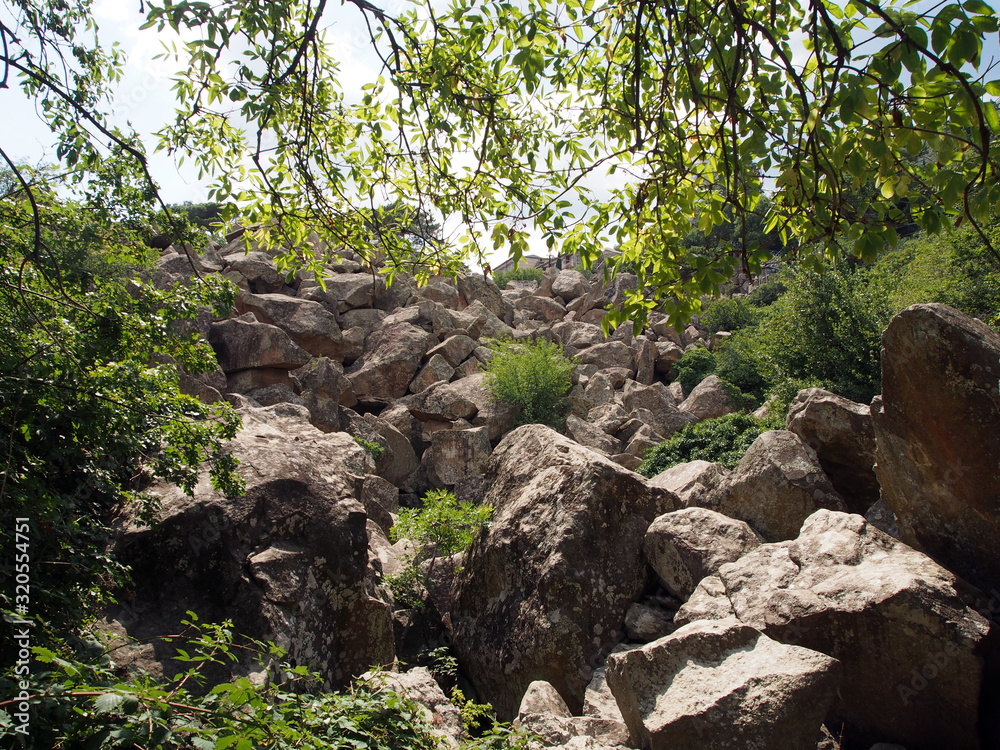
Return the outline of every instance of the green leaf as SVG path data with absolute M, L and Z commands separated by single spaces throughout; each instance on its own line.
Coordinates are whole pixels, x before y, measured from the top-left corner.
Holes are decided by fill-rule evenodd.
M 117 709 L 124 699 L 123 695 L 116 693 L 105 693 L 95 697 L 95 708 L 98 713 L 109 713 Z

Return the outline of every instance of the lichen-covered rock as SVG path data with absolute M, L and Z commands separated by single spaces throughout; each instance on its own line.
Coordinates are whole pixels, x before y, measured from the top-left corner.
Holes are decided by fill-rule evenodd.
M 513 427 L 519 408 L 495 400 L 485 385 L 485 373 L 478 373 L 450 383 L 437 383 L 414 397 L 407 405 L 410 413 L 421 420 L 453 421 L 459 419 L 468 419 L 473 426 L 487 426 L 490 441 L 494 442 Z
M 468 429 L 454 430 L 437 430 L 431 437 L 431 445 L 425 454 L 424 462 L 426 465 L 428 478 L 434 485 L 442 488 L 451 487 L 471 477 L 480 476 L 491 453 L 491 447 L 487 427 L 481 426 Z
M 844 499 L 850 512 L 864 514 L 871 505 L 879 500 L 880 490 L 874 469 L 875 459 L 875 435 L 869 406 L 856 403 L 819 388 L 811 388 L 800 391 L 790 405 L 786 421 L 786 429 L 796 434 L 817 453 L 818 460 L 834 487 Z
M 629 346 L 619 341 L 611 341 L 589 347 L 579 354 L 581 364 L 594 364 L 603 369 L 610 367 L 622 367 L 630 373 L 635 373 L 634 353 Z
M 700 460 L 678 464 L 649 479 L 650 484 L 664 488 L 676 494 L 684 506 L 705 507 L 712 493 L 721 487 L 729 472 L 722 464 Z
M 330 311 L 343 313 L 355 308 L 369 308 L 374 306 L 377 296 L 384 288 L 384 281 L 381 276 L 362 273 L 348 273 L 344 274 L 333 274 L 325 278 L 323 286 L 300 287 L 299 297 L 323 303 Z
M 624 723 L 599 717 L 585 716 L 573 716 L 566 704 L 553 686 L 547 682 L 540 680 L 530 683 L 520 704 L 515 725 L 531 736 L 530 747 L 534 750 L 545 748 L 563 748 L 569 750 L 624 750 L 628 742 L 628 733 Z
M 758 547 L 705 580 L 674 618 L 682 625 L 703 618 L 733 617 L 781 642 L 801 645 L 836 658 L 845 666 L 845 677 L 831 718 L 845 723 L 851 741 L 891 740 L 914 750 L 930 750 L 943 747 L 976 750 L 981 747 L 977 731 L 980 720 L 995 713 L 995 706 L 986 703 L 980 715 L 980 697 L 991 694 L 984 688 L 984 657 L 988 656 L 990 623 L 968 605 L 973 593 L 965 583 L 925 555 L 875 529 L 860 516 L 820 509 L 806 521 L 797 539 Z
M 427 362 L 416 375 L 410 383 L 409 390 L 414 393 L 418 393 L 438 382 L 448 382 L 455 373 L 455 370 L 442 355 L 436 354 L 429 358 Z
M 345 373 L 352 384 L 358 401 L 364 404 L 386 404 L 405 395 L 426 351 L 437 342 L 434 336 L 413 325 L 402 323 L 380 329 L 371 335 L 366 342 L 365 352 Z
M 644 551 L 648 562 L 668 590 L 679 598 L 686 600 L 700 581 L 707 576 L 716 574 L 723 564 L 735 561 L 762 543 L 760 539 L 747 524 L 707 509 L 694 507 L 678 510 L 658 517 L 648 529 L 644 539 Z
M 289 370 L 297 368 L 309 362 L 311 356 L 293 341 L 286 332 L 275 326 L 258 322 L 249 314 L 241 317 L 213 323 L 210 329 L 208 339 L 215 352 L 220 366 L 225 373 L 251 369 L 268 368 Z
M 794 539 L 806 518 L 819 508 L 845 510 L 846 506 L 825 475 L 813 450 L 803 443 L 797 435 L 784 430 L 764 432 L 755 440 L 734 471 L 728 475 L 721 488 L 711 495 L 706 506 L 727 516 L 747 522 L 766 542 Z
M 711 419 L 733 413 L 735 409 L 731 403 L 722 380 L 717 375 L 709 375 L 698 384 L 679 407 L 681 411 L 691 414 L 699 420 Z
M 883 394 L 871 405 L 877 444 L 876 471 L 886 505 L 895 513 L 901 539 L 923 551 L 988 592 L 1000 588 L 1000 432 L 1000 335 L 979 321 L 946 306 L 934 304 L 909 307 L 892 320 L 883 335 Z
M 694 623 L 648 645 L 610 656 L 606 677 L 629 729 L 650 750 L 728 750 L 739 746 L 763 750 L 814 750 L 824 717 L 833 702 L 842 670 L 835 659 L 805 648 L 783 644 L 734 619 Z
M 190 609 L 206 622 L 232 619 L 236 633 L 284 644 L 293 660 L 314 666 L 331 684 L 342 685 L 374 664 L 392 664 L 394 652 L 389 606 L 368 563 L 367 515 L 358 497 L 361 475 L 373 468 L 369 455 L 344 433 L 323 434 L 308 423 L 307 409 L 286 404 L 243 412 L 244 427 L 229 446 L 248 485 L 244 497 L 227 498 L 212 487 L 205 471 L 192 498 L 173 485 L 157 484 L 150 491 L 161 499 L 157 523 L 151 527 L 134 522 L 124 527 L 117 549 L 118 558 L 131 566 L 137 594 L 134 608 L 143 614 L 128 631 L 140 640 L 172 632 Z
M 566 432 L 574 440 L 584 446 L 592 449 L 607 456 L 615 455 L 620 452 L 621 445 L 619 441 L 589 422 L 570 414 L 566 422 Z
M 676 507 L 676 498 L 666 491 L 648 488 L 643 478 L 541 425 L 528 425 L 510 432 L 496 448 L 486 468 L 487 495 L 484 501 L 496 508 L 491 525 L 476 537 L 456 582 L 456 603 L 452 611 L 454 651 L 482 697 L 492 703 L 502 718 L 512 718 L 528 685 L 537 678 L 551 682 L 573 711 L 579 711 L 594 667 L 622 637 L 626 609 L 646 588 L 647 575 L 641 549 L 643 534 L 653 518 Z
M 277 326 L 286 332 L 293 341 L 314 357 L 328 357 L 339 361 L 343 359 L 345 344 L 335 315 L 318 302 L 276 294 L 266 294 L 256 295 L 242 292 L 236 299 L 237 310 L 241 313 L 253 313 L 260 322 Z

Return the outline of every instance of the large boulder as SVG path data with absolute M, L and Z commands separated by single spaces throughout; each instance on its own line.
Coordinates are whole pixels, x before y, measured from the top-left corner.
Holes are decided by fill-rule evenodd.
M 507 320 L 509 307 L 502 297 L 499 289 L 493 281 L 477 274 L 459 274 L 455 281 L 460 297 L 460 307 L 465 308 L 471 306 L 478 301 L 495 316 L 502 321 Z
M 815 750 L 824 718 L 835 697 L 842 671 L 837 660 L 806 648 L 783 644 L 734 619 L 719 621 L 693 623 L 653 643 L 608 657 L 607 679 L 631 734 L 650 750 L 727 750 L 738 747 L 765 750 Z
M 705 507 L 711 494 L 721 487 L 729 472 L 722 464 L 700 460 L 697 460 L 676 465 L 663 471 L 649 480 L 651 485 L 662 487 L 676 494 L 685 507 L 690 506 Z
M 879 500 L 879 485 L 874 471 L 875 455 L 875 436 L 869 406 L 854 402 L 819 388 L 811 388 L 800 391 L 790 405 L 786 421 L 786 429 L 796 434 L 815 451 L 821 466 L 835 488 L 845 500 L 849 511 L 864 514 L 869 507 Z
M 256 295 L 243 292 L 236 298 L 236 308 L 241 313 L 253 313 L 260 322 L 278 326 L 288 334 L 294 342 L 315 357 L 329 357 L 338 361 L 343 359 L 345 344 L 335 316 L 320 303 L 279 294 L 266 294 Z
M 574 270 L 561 270 L 552 283 L 551 291 L 554 296 L 561 297 L 565 302 L 569 302 L 590 292 L 590 285 L 582 273 Z
M 1000 419 L 1000 335 L 979 321 L 946 306 L 934 304 L 912 306 L 893 318 L 883 335 L 883 393 L 871 406 L 877 445 L 877 473 L 884 502 L 895 513 L 901 538 L 989 592 L 1000 585 Z
M 502 718 L 512 718 L 528 685 L 539 678 L 551 683 L 575 713 L 580 711 L 592 672 L 622 637 L 626 610 L 647 588 L 647 570 L 642 554 L 642 536 L 654 518 L 677 507 L 677 499 L 667 491 L 648 487 L 642 477 L 541 425 L 527 425 L 510 432 L 496 448 L 486 468 L 486 503 L 496 508 L 490 527 L 479 533 L 456 580 L 456 602 L 451 614 L 455 653 L 483 699 L 492 703 Z
M 682 600 L 686 600 L 693 592 L 697 584 L 705 577 L 716 574 L 723 564 L 735 561 L 761 544 L 760 539 L 747 524 L 707 509 L 692 507 L 671 512 L 656 519 L 646 532 L 644 540 L 644 551 L 647 560 L 667 589 Z
M 486 386 L 484 373 L 477 373 L 453 382 L 435 384 L 415 396 L 408 406 L 410 412 L 420 420 L 453 421 L 459 419 L 467 419 L 475 426 L 487 426 L 490 441 L 495 442 L 513 426 L 519 409 L 494 399 Z
M 323 303 L 331 311 L 343 313 L 355 308 L 364 308 L 373 307 L 377 297 L 384 287 L 384 281 L 382 276 L 362 273 L 348 273 L 344 274 L 334 274 L 325 278 L 322 286 L 300 287 L 299 297 Z
M 216 354 L 220 366 L 226 374 L 244 370 L 265 368 L 289 370 L 297 368 L 309 362 L 310 354 L 293 342 L 286 332 L 275 326 L 259 322 L 250 314 L 211 324 L 208 339 Z
M 579 355 L 581 364 L 593 364 L 601 368 L 620 367 L 634 372 L 634 353 L 629 346 L 619 341 L 611 341 L 595 345 L 588 348 Z
M 452 487 L 469 478 L 480 477 L 492 450 L 486 426 L 460 430 L 438 430 L 432 434 L 430 447 L 425 454 L 428 478 L 435 485 L 441 487 Z
M 815 453 L 796 434 L 783 430 L 764 432 L 754 441 L 733 472 L 728 475 L 720 488 L 710 496 L 707 507 L 730 517 L 747 522 L 765 541 L 773 542 L 795 538 L 806 518 L 819 508 L 846 510 L 844 503 L 822 470 Z
M 996 709 L 987 706 L 980 717 L 979 703 L 984 684 L 984 660 L 990 623 L 967 604 L 973 592 L 964 582 L 926 556 L 878 530 L 857 515 L 821 510 L 809 517 L 796 540 L 762 545 L 703 581 L 692 597 L 674 618 L 682 626 L 696 619 L 735 617 L 781 642 L 801 645 L 836 658 L 845 666 L 845 678 L 832 717 L 846 726 L 849 739 L 860 743 L 881 740 L 897 742 L 912 750 L 931 750 L 941 747 L 978 750 L 977 723 Z
M 680 410 L 690 414 L 699 420 L 711 419 L 733 413 L 735 409 L 730 400 L 723 382 L 717 375 L 709 375 L 698 384 L 679 407 Z
M 383 328 L 372 334 L 366 343 L 365 352 L 345 373 L 352 384 L 358 401 L 364 404 L 386 404 L 405 395 L 426 351 L 436 343 L 436 338 L 422 329 L 406 323 L 401 323 Z
M 131 566 L 136 595 L 133 608 L 143 614 L 128 629 L 140 641 L 174 631 L 189 609 L 205 622 L 233 621 L 236 633 L 283 644 L 295 662 L 312 666 L 334 685 L 342 685 L 374 664 L 392 664 L 394 651 L 388 596 L 378 588 L 376 575 L 369 565 L 367 517 L 361 502 L 361 477 L 372 468 L 369 455 L 345 433 L 324 434 L 309 424 L 306 408 L 284 404 L 242 412 L 244 427 L 228 447 L 246 482 L 246 495 L 228 498 L 212 487 L 207 471 L 202 473 L 192 498 L 174 485 L 155 484 L 150 491 L 161 503 L 154 526 L 134 519 L 123 528 L 117 548 L 118 559 Z M 164 663 L 173 649 L 162 648 Z

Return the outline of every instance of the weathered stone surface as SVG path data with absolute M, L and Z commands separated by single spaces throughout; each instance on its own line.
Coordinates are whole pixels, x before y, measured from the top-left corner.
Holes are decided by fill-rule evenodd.
M 467 335 L 458 334 L 449 337 L 439 344 L 428 351 L 428 358 L 439 354 L 453 367 L 457 367 L 470 356 L 479 344 Z
M 602 294 L 604 301 L 608 308 L 620 307 L 624 301 L 626 291 L 633 291 L 638 289 L 638 277 L 632 273 L 623 272 L 617 274 L 604 288 Z
M 235 372 L 227 373 L 227 381 L 226 388 L 227 394 L 235 393 L 246 394 L 254 390 L 278 384 L 286 385 L 294 389 L 294 385 L 288 369 L 278 368 L 254 368 Z
M 376 296 L 384 287 L 384 282 L 381 276 L 362 273 L 348 273 L 344 274 L 334 274 L 324 279 L 325 291 L 321 285 L 300 290 L 299 297 L 323 303 L 332 311 L 343 313 L 355 308 L 366 308 L 373 307 Z
M 225 373 L 255 368 L 295 369 L 307 363 L 310 358 L 309 354 L 293 342 L 286 332 L 274 326 L 258 322 L 250 316 L 244 316 L 211 324 L 208 340 L 215 351 L 220 366 Z
M 628 439 L 624 452 L 635 456 L 640 459 L 644 457 L 646 453 L 650 448 L 654 447 L 663 441 L 664 436 L 653 427 L 648 424 L 642 424 Z
M 487 338 L 503 338 L 512 335 L 512 329 L 481 301 L 477 299 L 466 308 L 452 314 L 456 327 L 464 329 L 470 337 L 481 340 Z
M 344 433 L 323 434 L 310 425 L 306 408 L 286 404 L 243 412 L 243 428 L 229 446 L 248 485 L 244 497 L 227 498 L 213 489 L 205 470 L 192 498 L 173 485 L 157 484 L 151 490 L 162 501 L 156 524 L 151 528 L 134 523 L 124 528 L 117 548 L 118 558 L 131 566 L 137 594 L 133 609 L 142 614 L 128 630 L 141 640 L 174 631 L 187 610 L 195 610 L 203 621 L 233 620 L 235 632 L 284 644 L 298 663 L 311 664 L 336 686 L 376 664 L 392 664 L 394 653 L 389 607 L 368 564 L 367 516 L 355 493 L 361 475 L 373 468 L 367 453 Z
M 579 354 L 581 364 L 594 364 L 603 369 L 610 367 L 620 367 L 634 373 L 634 354 L 629 346 L 619 341 L 611 341 L 591 346 Z
M 456 287 L 440 279 L 433 279 L 425 285 L 417 290 L 415 294 L 416 298 L 428 299 L 441 304 L 450 309 L 459 309 L 459 293 Z
M 239 257 L 230 256 L 227 260 L 226 265 L 227 270 L 237 272 L 245 278 L 248 284 L 248 289 L 256 293 L 266 293 L 277 292 L 283 289 L 285 285 L 283 277 L 279 274 L 270 258 L 266 254 L 258 252 L 251 252 Z
M 548 682 L 538 680 L 530 684 L 521 702 L 515 725 L 532 736 L 531 748 L 563 748 L 575 750 L 615 750 L 624 747 L 628 741 L 627 729 L 622 722 L 591 716 L 574 717 L 556 689 Z
M 981 323 L 945 305 L 914 305 L 893 318 L 883 335 L 883 394 L 871 405 L 877 443 L 877 474 L 885 504 L 896 514 L 901 539 L 921 550 L 985 590 L 1000 589 L 1000 415 L 1000 335 Z
M 655 344 L 657 351 L 656 368 L 656 372 L 663 374 L 669 373 L 676 362 L 683 356 L 684 350 L 678 345 L 672 341 L 659 340 Z
M 365 332 L 365 338 L 372 333 L 382 327 L 384 319 L 388 316 L 387 312 L 383 310 L 367 308 L 359 308 L 350 310 L 340 315 L 341 326 L 343 330 L 356 327 L 363 329 Z
M 461 305 L 467 308 L 479 302 L 501 321 L 506 321 L 509 310 L 509 306 L 504 301 L 497 286 L 492 279 L 487 279 L 477 274 L 459 274 L 456 280 L 457 288 L 459 292 Z
M 352 384 L 344 375 L 342 366 L 337 362 L 328 358 L 315 358 L 302 367 L 294 371 L 294 377 L 298 380 L 300 388 L 303 393 L 312 393 L 319 397 L 330 399 L 341 406 L 350 407 L 357 405 L 357 399 L 354 393 Z
M 719 490 L 710 497 L 706 506 L 727 516 L 747 522 L 765 541 L 778 541 L 796 538 L 806 518 L 819 508 L 845 510 L 845 505 L 830 483 L 819 464 L 814 451 L 802 442 L 798 436 L 784 430 L 766 432 L 758 437 Z
M 286 332 L 294 342 L 315 357 L 329 357 L 336 360 L 342 360 L 344 347 L 343 338 L 335 316 L 320 303 L 279 294 L 266 294 L 256 295 L 242 292 L 236 299 L 237 310 L 241 313 L 252 313 L 261 322 L 277 326 Z
M 288 403 L 306 406 L 306 402 L 294 392 L 293 388 L 283 383 L 279 383 L 250 391 L 245 395 L 263 407 L 272 406 L 281 403 Z
M 366 475 L 363 481 L 360 499 L 370 520 L 375 522 L 388 538 L 391 529 L 394 524 L 392 514 L 399 512 L 399 489 L 384 478 L 374 475 Z
M 699 582 L 707 576 L 716 574 L 723 564 L 735 561 L 761 544 L 760 539 L 747 524 L 707 509 L 694 507 L 678 510 L 658 517 L 648 529 L 644 539 L 644 551 L 647 561 L 670 592 L 683 600 L 688 599 Z
M 595 450 L 604 455 L 609 456 L 619 453 L 621 449 L 621 442 L 614 438 L 596 426 L 571 414 L 567 419 L 566 426 L 566 432 L 574 440 L 584 446 Z
M 568 302 L 586 294 L 590 291 L 590 285 L 582 273 L 572 270 L 561 270 L 552 283 L 551 291 L 554 296 L 561 297 L 564 301 Z
M 514 305 L 515 309 L 527 312 L 534 318 L 551 323 L 561 321 L 567 313 L 566 308 L 554 299 L 549 297 L 542 297 L 534 295 L 530 295 L 517 300 Z
M 717 375 L 709 375 L 698 384 L 679 407 L 681 411 L 691 414 L 699 420 L 715 418 L 732 413 L 736 411 L 730 402 L 723 383 Z
M 455 374 L 455 370 L 442 355 L 435 354 L 429 358 L 427 362 L 416 375 L 410 383 L 409 390 L 414 393 L 418 393 L 438 382 L 447 382 Z
M 670 611 L 644 602 L 635 602 L 628 607 L 625 619 L 625 628 L 627 637 L 630 641 L 642 643 L 650 642 L 670 634 L 676 630 L 676 626 L 673 622 L 674 611 Z
M 555 688 L 549 682 L 538 680 L 529 684 L 521 700 L 518 711 L 518 719 L 523 721 L 524 717 L 529 714 L 539 714 L 551 716 L 568 718 L 572 715 L 566 703 Z
M 879 499 L 880 489 L 874 470 L 875 456 L 875 436 L 869 406 L 856 403 L 819 388 L 811 388 L 800 391 L 790 405 L 785 428 L 796 434 L 816 452 L 821 465 L 834 487 L 844 499 L 850 512 L 862 514 Z
M 610 435 L 614 435 L 629 417 L 623 407 L 616 403 L 608 403 L 601 406 L 594 407 L 587 413 L 586 421 L 602 431 Z
M 643 478 L 541 425 L 526 425 L 509 433 L 496 448 L 486 468 L 487 495 L 484 501 L 496 508 L 490 527 L 477 535 L 456 582 L 457 594 L 452 614 L 455 653 L 483 699 L 491 701 L 501 717 L 511 719 L 528 684 L 538 678 L 552 683 L 574 711 L 579 711 L 594 666 L 621 638 L 626 608 L 645 590 L 647 573 L 641 551 L 642 537 L 652 518 L 676 507 L 676 498 L 664 490 L 648 488 Z
M 432 727 L 432 733 L 437 734 L 449 747 L 456 747 L 463 736 L 463 724 L 460 710 L 446 696 L 430 672 L 426 667 L 415 667 L 401 673 L 383 672 L 377 675 L 367 674 L 366 678 L 382 685 L 386 688 L 413 701 L 421 707 L 424 721 Z
M 469 429 L 455 430 L 438 430 L 432 436 L 431 445 L 426 454 L 427 472 L 429 480 L 438 487 L 451 487 L 470 477 L 481 475 L 492 450 L 487 427 L 483 426 Z
M 570 321 L 560 325 L 570 326 L 567 337 L 563 338 L 564 345 L 581 349 L 600 344 L 605 343 L 606 339 L 600 326 L 592 324 L 574 321 Z
M 845 677 L 832 717 L 847 724 L 849 738 L 859 743 L 879 739 L 898 742 L 913 750 L 940 748 L 979 749 L 977 730 L 989 622 L 966 603 L 973 595 L 968 585 L 921 553 L 875 529 L 860 516 L 823 509 L 810 516 L 796 540 L 763 545 L 720 569 L 717 577 L 705 578 L 674 620 L 685 624 L 698 617 L 736 617 L 779 641 L 801 645 L 832 656 L 844 663 Z M 985 705 L 983 718 L 996 711 L 992 704 Z
M 478 373 L 453 382 L 436 384 L 420 394 L 408 405 L 410 412 L 419 419 L 450 421 L 462 418 L 470 420 L 473 426 L 487 426 L 490 442 L 498 440 L 500 436 L 512 428 L 518 413 L 518 409 L 501 402 L 494 402 L 490 393 L 484 384 L 484 373 Z
M 384 439 L 388 446 L 392 457 L 388 460 L 380 463 L 380 475 L 398 487 L 419 468 L 419 462 L 410 439 L 388 421 L 367 413 L 364 418 L 372 427 L 374 431 Z
M 410 382 L 417 371 L 424 353 L 436 342 L 435 338 L 422 329 L 412 325 L 403 323 L 380 329 L 368 338 L 365 352 L 345 373 L 351 382 L 356 396 L 361 403 L 388 403 L 403 396 L 407 393 Z
M 705 507 L 712 493 L 721 487 L 729 472 L 722 464 L 698 460 L 676 465 L 658 474 L 649 480 L 650 484 L 664 488 L 676 494 L 685 507 L 690 506 Z
M 646 385 L 650 385 L 654 382 L 655 376 L 655 367 L 657 359 L 657 351 L 654 343 L 644 337 L 640 337 L 636 342 L 634 346 L 636 367 L 636 381 L 641 384 Z
M 833 702 L 842 671 L 836 659 L 805 648 L 782 644 L 733 619 L 692 624 L 644 647 L 609 656 L 607 679 L 632 734 L 651 750 L 720 750 L 738 747 L 750 747 L 765 750 L 814 750 L 824 717 Z

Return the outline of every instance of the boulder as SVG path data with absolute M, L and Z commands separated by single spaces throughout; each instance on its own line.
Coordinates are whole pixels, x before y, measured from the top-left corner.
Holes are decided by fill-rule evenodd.
M 460 305 L 464 308 L 468 308 L 478 302 L 482 305 L 501 321 L 507 321 L 509 307 L 503 299 L 498 288 L 492 279 L 487 279 L 476 274 L 459 274 L 456 279 L 456 284 L 460 297 Z
M 570 321 L 560 325 L 568 326 L 567 333 L 562 339 L 565 346 L 581 349 L 600 344 L 605 343 L 606 339 L 604 334 L 600 326 L 592 324 L 574 321 Z
M 469 419 L 473 426 L 486 426 L 491 443 L 499 440 L 500 436 L 512 428 L 518 413 L 518 409 L 502 402 L 494 401 L 490 392 L 485 385 L 485 373 L 478 373 L 450 383 L 438 383 L 419 394 L 408 404 L 409 411 L 420 420 L 452 421 L 458 419 Z
M 823 720 L 835 697 L 842 671 L 836 659 L 806 648 L 782 644 L 735 619 L 693 623 L 653 643 L 609 657 L 607 678 L 631 734 L 650 750 L 727 750 L 738 747 L 766 750 L 815 750 Z
M 405 323 L 384 327 L 371 335 L 366 344 L 365 352 L 346 372 L 359 402 L 369 404 L 386 404 L 405 395 L 425 353 L 436 341 L 434 337 L 422 329 Z
M 280 294 L 265 294 L 257 295 L 242 292 L 236 299 L 237 310 L 241 313 L 252 313 L 261 322 L 277 326 L 286 332 L 293 341 L 314 357 L 329 357 L 335 360 L 342 360 L 344 353 L 343 337 L 335 315 L 318 302 L 295 298 Z
M 393 484 L 399 486 L 418 469 L 420 464 L 410 439 L 388 421 L 367 413 L 364 418 L 378 435 L 384 439 L 389 449 L 390 458 L 383 462 L 385 466 L 380 466 L 380 475 Z
M 596 426 L 575 416 L 569 415 L 566 422 L 566 433 L 578 443 L 594 450 L 607 456 L 615 455 L 620 452 L 621 446 L 620 442 Z
M 449 700 L 427 667 L 413 667 L 402 673 L 386 672 L 368 673 L 363 677 L 377 686 L 381 686 L 416 703 L 419 707 L 424 721 L 432 727 L 431 732 L 443 740 L 446 747 L 457 747 L 464 735 L 464 727 L 460 709 Z
M 438 303 L 450 309 L 459 309 L 459 292 L 454 286 L 441 279 L 433 279 L 425 285 L 416 290 L 415 296 L 420 299 L 427 299 Z
M 443 488 L 453 486 L 471 477 L 476 477 L 481 475 L 492 451 L 487 427 L 482 426 L 469 429 L 453 430 L 437 430 L 431 437 L 431 445 L 425 455 L 428 479 L 436 486 Z
M 719 489 L 729 473 L 722 464 L 696 460 L 676 465 L 658 474 L 649 480 L 649 484 L 669 490 L 678 496 L 683 506 L 705 507 L 712 493 Z
M 429 358 L 427 362 L 416 375 L 410 383 L 409 390 L 414 393 L 418 393 L 438 382 L 448 382 L 455 373 L 455 370 L 442 355 L 435 354 Z
M 440 355 L 453 367 L 457 367 L 470 356 L 479 344 L 467 335 L 459 334 L 450 336 L 427 352 L 427 356 L 432 358 L 436 355 Z
M 511 329 L 505 324 L 504 320 L 500 318 L 478 298 L 466 308 L 450 315 L 454 321 L 454 327 L 464 329 L 472 339 L 496 338 L 503 338 L 511 335 Z
M 564 306 L 551 297 L 542 297 L 534 295 L 529 295 L 518 300 L 515 304 L 515 309 L 522 310 L 528 313 L 536 319 L 550 323 L 562 321 L 567 312 Z
M 700 420 L 716 418 L 733 413 L 735 409 L 730 402 L 725 386 L 720 378 L 715 375 L 709 375 L 698 384 L 679 407 L 681 411 L 688 413 Z
M 861 516 L 822 509 L 808 518 L 796 540 L 763 545 L 720 569 L 717 576 L 704 579 L 692 597 L 679 611 L 674 621 L 684 625 L 698 618 L 733 617 L 781 642 L 801 645 L 839 659 L 845 667 L 844 681 L 831 718 L 846 725 L 848 739 L 860 745 L 878 740 L 897 742 L 913 750 L 930 750 L 934 748 L 979 749 L 978 720 L 995 714 L 995 706 L 979 707 L 984 681 L 984 655 L 988 655 L 990 623 L 967 604 L 973 594 L 969 586 L 928 557 L 874 528 Z
M 537 680 L 530 684 L 520 704 L 515 726 L 532 736 L 531 748 L 563 748 L 575 750 L 625 750 L 629 739 L 627 729 L 623 722 L 588 716 L 573 716 L 556 689 L 548 682 Z
M 1000 417 L 1000 335 L 982 323 L 942 304 L 912 306 L 893 318 L 883 335 L 883 394 L 871 405 L 878 453 L 876 471 L 885 504 L 895 513 L 901 538 L 987 591 L 1000 587 Z
M 290 370 L 306 364 L 310 359 L 310 354 L 293 342 L 286 332 L 275 326 L 257 322 L 252 315 L 248 315 L 211 324 L 208 339 L 216 354 L 220 366 L 227 374 L 241 370 L 267 368 Z
M 706 506 L 727 516 L 747 522 L 765 541 L 778 541 L 796 538 L 806 518 L 818 509 L 846 510 L 844 502 L 832 486 L 818 462 L 815 452 L 796 435 L 784 430 L 767 431 L 757 438 L 718 490 L 710 496 Z
M 616 367 L 624 368 L 630 372 L 634 372 L 634 353 L 629 346 L 619 341 L 612 341 L 592 346 L 584 350 L 579 356 L 580 362 L 584 364 L 594 364 L 601 368 Z
M 227 259 L 226 270 L 236 272 L 242 275 L 246 280 L 250 291 L 258 293 L 280 292 L 285 286 L 285 280 L 276 269 L 272 261 L 266 254 L 258 252 L 251 252 L 231 260 Z
M 373 308 L 377 295 L 384 287 L 384 281 L 381 276 L 362 273 L 345 273 L 343 274 L 334 274 L 324 279 L 324 285 L 300 289 L 299 297 L 323 303 L 330 311 L 344 313 L 355 308 Z
M 298 381 L 300 390 L 304 394 L 311 393 L 318 397 L 332 400 L 336 404 L 347 407 L 353 407 L 358 403 L 350 380 L 345 377 L 342 366 L 337 362 L 328 358 L 315 358 L 302 367 L 294 371 L 294 377 Z
M 633 602 L 626 611 L 625 622 L 626 635 L 629 641 L 641 643 L 647 643 L 668 635 L 677 629 L 673 619 L 676 610 L 669 610 L 643 602 Z
M 688 599 L 699 582 L 707 576 L 716 574 L 723 564 L 735 561 L 761 544 L 761 540 L 747 524 L 707 509 L 693 507 L 679 510 L 657 517 L 644 536 L 644 552 L 647 560 L 668 591 L 683 600 Z
M 875 435 L 869 406 L 856 403 L 819 388 L 811 388 L 800 391 L 790 405 L 786 421 L 786 429 L 796 434 L 817 453 L 818 460 L 834 487 L 844 499 L 850 512 L 864 514 L 871 505 L 879 500 L 880 490 L 874 469 L 875 459 Z
M 657 350 L 656 368 L 656 372 L 663 374 L 669 373 L 672 369 L 674 365 L 684 355 L 684 350 L 678 345 L 672 341 L 666 340 L 658 340 L 655 345 Z
M 173 632 L 190 609 L 206 623 L 232 619 L 235 633 L 282 643 L 296 662 L 313 666 L 333 685 L 342 686 L 374 664 L 392 664 L 394 652 L 388 597 L 378 587 L 376 574 L 368 565 L 367 515 L 357 495 L 362 475 L 373 467 L 367 453 L 344 433 L 324 434 L 310 425 L 306 408 L 284 404 L 269 408 L 243 411 L 243 428 L 228 446 L 246 482 L 246 495 L 228 498 L 212 487 L 207 470 L 201 472 L 193 498 L 174 485 L 158 483 L 149 490 L 161 503 L 154 526 L 132 518 L 121 530 L 115 556 L 131 567 L 136 593 L 135 607 L 144 614 L 128 630 L 135 638 L 146 639 Z M 165 661 L 173 649 L 162 648 Z M 240 672 L 241 664 L 227 668 Z
M 645 479 L 542 425 L 527 425 L 510 432 L 495 449 L 485 471 L 486 503 L 496 508 L 491 524 L 476 536 L 456 581 L 456 603 L 451 613 L 455 653 L 483 699 L 492 703 L 502 719 L 513 718 L 526 687 L 537 678 L 551 682 L 574 712 L 579 712 L 593 669 L 622 637 L 626 609 L 647 587 L 647 573 L 641 550 L 643 533 L 655 517 L 677 507 L 676 498 L 664 490 L 646 487 Z
M 640 337 L 636 342 L 634 346 L 636 367 L 636 381 L 641 384 L 646 385 L 650 385 L 654 382 L 655 376 L 655 367 L 657 359 L 657 351 L 654 343 L 644 337 Z
M 587 294 L 590 290 L 590 285 L 582 273 L 572 270 L 561 270 L 552 283 L 551 290 L 552 294 L 562 298 L 566 303 L 572 300 Z

